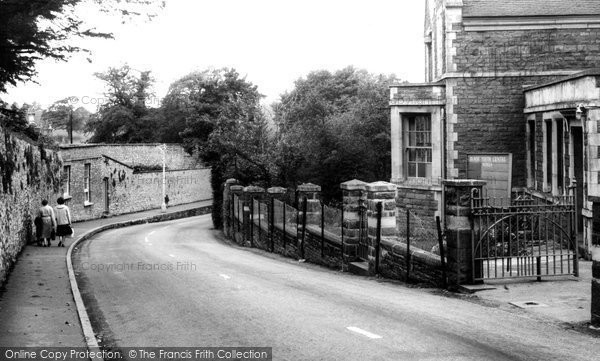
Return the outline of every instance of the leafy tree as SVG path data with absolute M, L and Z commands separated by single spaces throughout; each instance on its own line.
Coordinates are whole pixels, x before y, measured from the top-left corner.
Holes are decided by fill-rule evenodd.
M 106 83 L 107 90 L 105 94 L 106 101 L 99 108 L 98 112 L 91 117 L 86 129 L 94 134 L 89 141 L 94 142 L 123 143 L 150 142 L 157 140 L 156 130 L 159 125 L 165 121 L 160 110 L 150 110 L 146 105 L 148 98 L 152 96 L 151 87 L 154 80 L 150 75 L 150 71 L 138 72 L 132 69 L 127 64 L 119 68 L 111 68 L 103 73 L 94 74 Z
M 279 170 L 279 180 L 288 186 L 293 186 L 302 182 L 312 182 L 322 186 L 324 198 L 329 201 L 339 198 L 339 183 L 355 178 L 370 181 L 389 179 L 390 175 L 391 152 L 388 101 L 388 85 L 395 80 L 395 76 L 374 75 L 362 70 L 348 67 L 333 73 L 326 71 L 315 71 L 296 81 L 294 89 L 282 95 L 280 101 L 274 104 L 275 119 L 278 129 L 277 158 L 276 162 Z
M 37 129 L 35 125 L 30 123 L 27 118 L 28 113 L 32 107 L 36 107 L 37 105 L 24 104 L 20 107 L 14 103 L 10 106 L 4 101 L 0 100 L 0 125 L 18 133 L 24 134 L 34 141 L 39 140 L 41 136 L 39 129 Z M 50 140 L 44 140 L 48 142 Z
M 78 5 L 85 5 L 90 9 L 94 9 L 99 13 L 122 17 L 123 21 L 144 15 L 149 19 L 155 16 L 160 8 L 164 7 L 164 2 L 156 0 L 1 0 L 0 4 L 0 61 L 0 93 L 5 92 L 8 84 L 15 85 L 19 82 L 30 80 L 36 75 L 35 63 L 39 60 L 49 58 L 61 61 L 66 60 L 70 54 L 86 50 L 71 44 L 71 38 L 113 38 L 112 33 L 106 30 L 98 30 L 85 24 L 77 12 Z
M 74 131 L 83 131 L 91 114 L 88 110 L 83 107 L 74 108 L 71 98 L 66 98 L 53 103 L 42 115 L 42 119 L 44 123 L 51 124 L 54 129 L 63 129 L 67 130 L 71 139 Z
M 163 108 L 168 115 L 174 129 L 184 129 L 180 134 L 188 151 L 197 152 L 201 159 L 212 167 L 213 205 L 213 223 L 216 229 L 221 227 L 221 221 L 222 184 L 227 177 L 235 177 L 245 182 L 262 182 L 268 184 L 271 178 L 271 167 L 268 162 L 270 158 L 267 154 L 268 132 L 265 119 L 261 111 L 260 102 L 261 97 L 256 86 L 242 78 L 234 69 L 223 68 L 190 73 L 172 84 L 167 95 L 163 101 Z

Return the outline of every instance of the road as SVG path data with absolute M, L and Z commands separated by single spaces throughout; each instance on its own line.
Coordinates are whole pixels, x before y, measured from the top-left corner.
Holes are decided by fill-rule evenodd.
M 598 339 L 518 314 L 391 283 L 345 274 L 259 251 L 235 246 L 219 240 L 208 215 L 163 223 L 149 224 L 104 232 L 81 245 L 75 255 L 75 266 L 83 296 L 96 332 L 107 347 L 156 346 L 273 346 L 274 360 L 593 360 L 600 352 Z

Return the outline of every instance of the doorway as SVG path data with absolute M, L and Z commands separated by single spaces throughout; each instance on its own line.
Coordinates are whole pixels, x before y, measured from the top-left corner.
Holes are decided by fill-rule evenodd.
M 109 200 L 109 182 L 108 178 L 104 178 L 104 203 L 105 207 L 104 211 L 107 215 L 109 212 L 109 205 L 110 207 Z

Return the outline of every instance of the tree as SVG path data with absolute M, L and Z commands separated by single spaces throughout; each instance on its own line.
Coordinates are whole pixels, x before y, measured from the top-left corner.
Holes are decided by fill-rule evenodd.
M 53 129 L 64 129 L 68 131 L 71 142 L 72 143 L 74 131 L 83 131 L 91 114 L 88 110 L 82 107 L 74 108 L 71 99 L 73 98 L 66 98 L 53 103 L 42 115 L 43 123 L 51 124 Z
M 101 13 L 122 17 L 123 21 L 145 15 L 149 19 L 156 16 L 158 10 L 164 6 L 164 1 L 151 0 L 3 0 L 0 3 L 0 61 L 0 93 L 5 92 L 8 84 L 15 85 L 19 82 L 31 80 L 36 74 L 35 65 L 38 60 L 49 58 L 61 61 L 66 60 L 70 54 L 86 50 L 72 44 L 71 39 L 76 38 L 113 38 L 112 32 L 100 30 L 86 26 L 78 14 L 77 9 L 78 5 L 85 5 Z
M 90 142 L 126 143 L 147 142 L 156 141 L 157 137 L 156 130 L 164 120 L 160 110 L 150 110 L 146 105 L 147 101 L 152 94 L 151 89 L 154 80 L 150 75 L 150 71 L 139 72 L 132 69 L 127 64 L 119 68 L 109 68 L 106 72 L 94 74 L 106 83 L 107 90 L 105 94 L 106 101 L 100 107 L 97 113 L 92 116 L 87 126 L 87 130 L 93 133 Z
M 391 152 L 388 101 L 388 85 L 395 80 L 394 76 L 374 75 L 362 70 L 349 67 L 333 73 L 326 71 L 317 71 L 309 73 L 307 77 L 296 81 L 294 89 L 282 95 L 280 101 L 273 105 L 278 132 L 277 155 L 276 163 L 279 171 L 279 180 L 288 187 L 303 182 L 311 182 L 321 185 L 324 198 L 329 201 L 340 197 L 339 183 L 355 178 L 370 181 L 388 179 L 390 175 Z
M 269 143 L 266 122 L 261 111 L 260 102 L 261 96 L 256 86 L 242 78 L 234 69 L 225 68 L 191 73 L 171 84 L 168 94 L 163 101 L 163 108 L 175 118 L 168 118 L 175 129 L 184 129 L 180 134 L 186 148 L 191 152 L 196 151 L 204 162 L 211 166 L 211 181 L 213 189 L 213 223 L 216 229 L 221 227 L 221 207 L 222 197 L 221 186 L 226 178 L 235 177 L 244 182 L 261 182 L 266 185 L 270 182 L 272 170 L 269 161 L 267 147 Z

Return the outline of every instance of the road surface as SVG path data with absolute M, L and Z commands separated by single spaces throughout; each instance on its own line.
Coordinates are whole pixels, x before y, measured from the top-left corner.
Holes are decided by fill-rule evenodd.
M 105 232 L 83 243 L 75 254 L 75 269 L 95 331 L 107 347 L 160 346 L 273 347 L 274 360 L 593 360 L 600 354 L 600 344 L 597 339 L 522 315 L 388 282 L 381 282 L 338 272 L 259 251 L 235 246 L 218 239 L 216 231 L 211 230 L 210 215 L 162 223 L 149 224 Z

